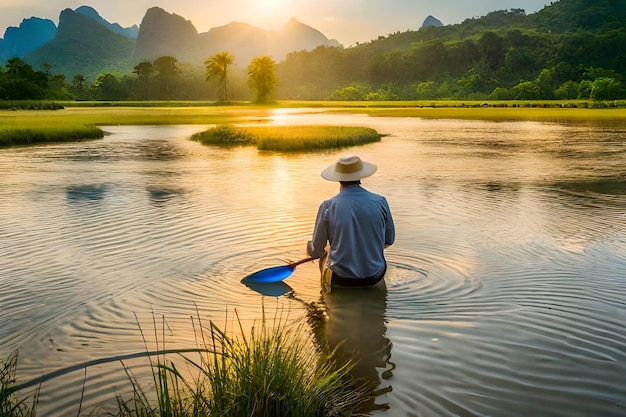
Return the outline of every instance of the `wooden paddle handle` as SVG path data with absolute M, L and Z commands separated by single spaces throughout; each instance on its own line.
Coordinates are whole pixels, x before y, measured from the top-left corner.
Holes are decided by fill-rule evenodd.
M 299 265 L 303 263 L 305 263 L 313 260 L 316 259 L 312 257 L 308 257 L 301 260 L 294 262 L 289 263 L 288 266 L 292 268 L 294 268 Z

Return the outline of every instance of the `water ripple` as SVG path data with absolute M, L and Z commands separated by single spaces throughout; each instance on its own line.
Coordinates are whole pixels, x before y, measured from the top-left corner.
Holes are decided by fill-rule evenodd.
M 336 185 L 325 182 L 315 174 L 337 157 L 327 152 L 288 156 L 242 148 L 225 150 L 193 143 L 186 138 L 202 127 L 110 127 L 104 141 L 0 149 L 0 298 L 2 355 L 20 347 L 19 380 L 90 360 L 162 346 L 185 348 L 196 346 L 209 321 L 230 326 L 236 313 L 245 328 L 254 325 L 263 315 L 297 320 L 305 314 L 302 301 L 326 308 L 330 321 L 344 325 L 347 335 L 363 330 L 362 347 L 380 341 L 371 366 L 394 388 L 382 397 L 392 406 L 386 416 L 523 415 L 620 416 L 625 406 L 625 381 L 626 261 L 625 207 L 623 130 L 543 124 L 350 117 L 334 116 L 332 120 L 370 126 L 390 134 L 383 142 L 358 148 L 359 155 L 378 164 L 380 173 L 366 180 L 365 187 L 388 196 L 397 228 L 397 242 L 388 249 L 387 295 L 364 304 L 357 298 L 331 309 L 321 297 L 318 265 L 313 262 L 302 264 L 285 282 L 262 288 L 240 284 L 250 272 L 304 258 L 318 204 L 338 191 Z M 43 384 L 39 411 L 43 415 L 77 414 L 84 374 L 75 372 Z M 119 362 L 88 368 L 83 412 L 111 398 L 111 392 L 129 392 L 128 378 Z M 150 385 L 149 363 L 134 359 L 124 364 Z

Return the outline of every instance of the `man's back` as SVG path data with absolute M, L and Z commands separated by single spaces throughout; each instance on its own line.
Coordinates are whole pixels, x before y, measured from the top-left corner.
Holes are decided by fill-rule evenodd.
M 385 246 L 393 243 L 395 236 L 394 226 L 389 207 L 385 197 L 369 192 L 357 184 L 342 188 L 339 194 L 321 204 L 316 223 L 316 228 L 320 233 L 314 232 L 313 246 L 317 248 L 324 243 L 326 238 L 330 244 L 329 261 L 328 265 L 338 276 L 348 278 L 362 278 L 373 277 L 385 270 L 385 261 L 383 251 Z

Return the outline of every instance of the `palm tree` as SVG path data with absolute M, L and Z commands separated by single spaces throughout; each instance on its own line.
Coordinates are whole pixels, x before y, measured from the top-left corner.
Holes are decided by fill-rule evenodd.
M 276 65 L 272 57 L 267 55 L 254 58 L 248 66 L 248 87 L 256 93 L 258 102 L 267 102 L 278 83 L 278 79 L 276 75 Z
M 223 101 L 228 101 L 228 92 L 227 88 L 228 80 L 227 76 L 228 74 L 228 67 L 234 64 L 235 57 L 231 54 L 223 51 L 216 54 L 204 61 L 206 68 L 206 81 L 216 78 L 219 78 L 219 82 L 221 87 L 220 100 Z

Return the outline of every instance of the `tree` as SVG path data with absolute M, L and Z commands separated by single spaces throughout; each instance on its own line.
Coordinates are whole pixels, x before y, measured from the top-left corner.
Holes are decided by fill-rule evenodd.
M 122 98 L 123 94 L 122 88 L 120 87 L 120 83 L 117 78 L 113 74 L 109 73 L 100 73 L 96 78 L 93 84 L 93 89 L 96 99 L 101 100 L 118 100 Z
M 493 31 L 488 30 L 488 31 L 483 32 L 478 41 L 478 46 L 482 54 L 483 62 L 485 63 L 488 70 L 494 70 L 503 65 L 505 61 L 505 55 L 504 40 L 500 35 Z
M 623 97 L 623 88 L 620 82 L 612 78 L 604 77 L 600 77 L 593 81 L 592 85 L 591 98 L 593 100 L 614 100 L 618 98 Z
M 516 100 L 534 100 L 539 99 L 540 95 L 540 90 L 538 86 L 534 82 L 530 81 L 522 81 L 512 88 Z
M 227 87 L 228 83 L 228 67 L 234 64 L 235 57 L 233 55 L 223 51 L 216 54 L 204 61 L 206 68 L 206 81 L 209 81 L 215 78 L 219 78 L 220 90 L 220 101 L 228 101 L 228 91 Z
M 153 64 L 148 61 L 142 61 L 134 67 L 133 73 L 137 74 L 138 81 L 142 89 L 143 100 L 148 100 L 148 96 L 150 83 L 150 78 L 153 73 L 155 69 Z
M 85 86 L 86 78 L 81 74 L 75 74 L 72 80 L 71 87 L 70 85 L 70 90 L 76 97 L 76 98 L 80 99 L 84 98 L 83 95 L 85 91 Z
M 14 57 L 6 62 L 6 70 L 3 74 L 3 84 L 0 89 L 4 95 L 0 99 L 15 100 L 36 99 L 40 99 L 44 98 L 48 90 L 48 74 L 44 72 L 36 70 L 18 57 Z
M 180 71 L 178 67 L 178 62 L 176 58 L 169 56 L 163 56 L 156 59 L 153 64 L 157 72 L 156 78 L 160 87 L 162 88 L 162 97 L 166 100 L 170 100 L 172 91 L 175 83 L 179 75 Z
M 257 95 L 257 102 L 264 103 L 268 101 L 272 93 L 278 84 L 278 79 L 276 75 L 276 65 L 274 60 L 269 56 L 260 56 L 255 58 L 254 58 L 248 66 L 248 87 Z
M 578 98 L 578 84 L 571 80 L 565 82 L 555 90 L 555 98 L 562 100 L 572 100 Z
M 328 100 L 339 101 L 359 101 L 364 99 L 364 93 L 358 88 L 354 86 L 348 86 L 343 88 L 332 93 Z
M 427 81 L 419 83 L 415 86 L 415 90 L 418 99 L 422 100 L 427 99 L 432 99 L 436 98 L 437 94 L 436 87 L 434 81 Z

